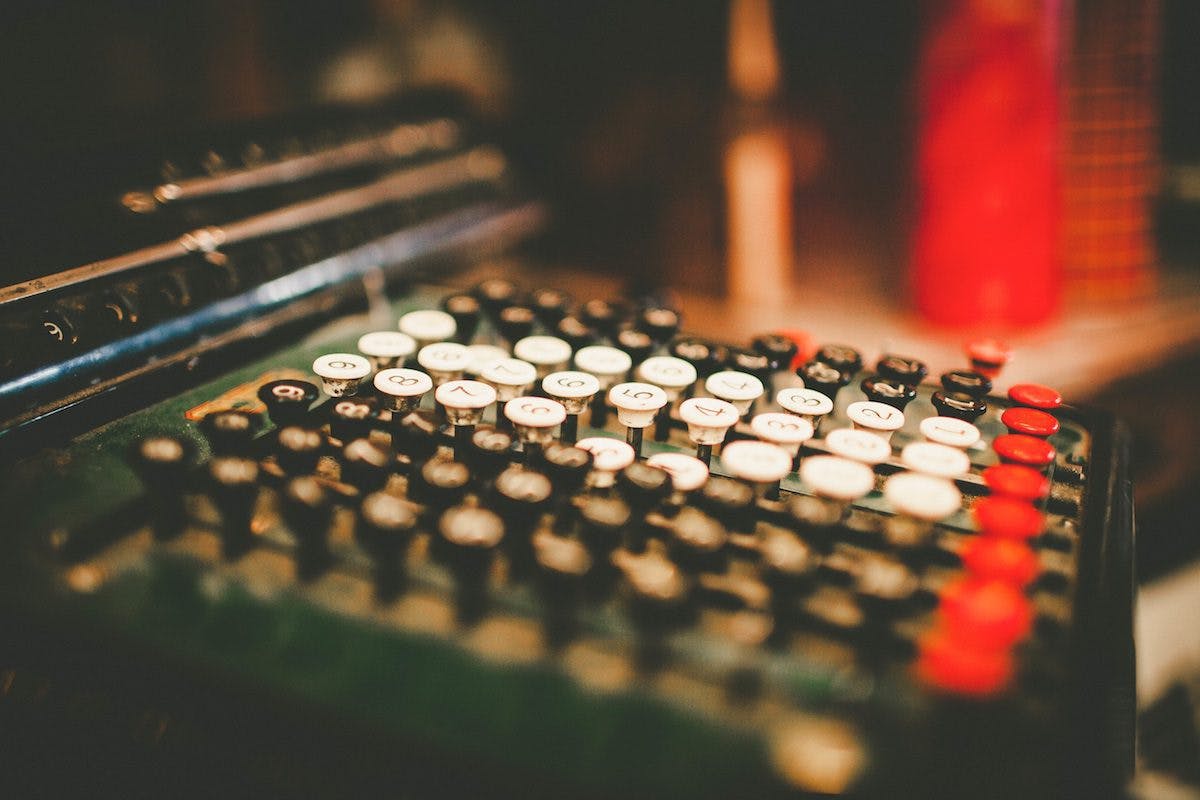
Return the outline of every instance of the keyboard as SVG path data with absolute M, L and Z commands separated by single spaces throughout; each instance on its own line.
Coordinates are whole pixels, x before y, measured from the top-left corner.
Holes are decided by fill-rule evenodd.
M 62 696 L 44 734 L 61 754 L 120 748 L 120 781 L 154 792 L 244 792 L 253 796 L 347 796 L 370 790 L 408 797 L 1121 797 L 1133 762 L 1132 513 L 1122 426 L 1104 413 L 1074 405 L 1051 387 L 1004 382 L 1008 352 L 998 342 L 975 342 L 960 368 L 933 375 L 914 353 L 873 353 L 853 342 L 812 346 L 807 338 L 770 330 L 746 343 L 695 330 L 662 298 L 584 298 L 495 278 L 468 286 L 417 285 L 382 308 L 346 316 L 8 468 L 0 495 L 11 522 L 0 593 L 13 624 L 14 677 Z M 89 713 L 81 698 L 105 697 L 107 714 Z

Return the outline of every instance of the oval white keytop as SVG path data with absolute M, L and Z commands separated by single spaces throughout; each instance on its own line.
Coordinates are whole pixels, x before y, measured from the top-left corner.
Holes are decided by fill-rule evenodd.
M 723 448 L 720 457 L 721 463 L 736 477 L 755 483 L 773 483 L 779 481 L 791 471 L 792 461 L 791 455 L 776 445 L 767 442 L 742 440 L 730 443 Z
M 648 358 L 639 364 L 637 371 L 638 376 L 642 381 L 659 386 L 669 391 L 678 391 L 693 385 L 697 379 L 697 373 L 694 366 L 688 362 L 681 359 L 669 356 L 656 356 Z
M 726 430 L 735 425 L 741 417 L 735 405 L 717 398 L 690 398 L 682 403 L 679 408 L 679 414 L 681 419 L 690 426 Z
M 887 404 L 871 401 L 859 401 L 850 404 L 846 410 L 847 415 L 854 424 L 865 429 L 887 432 L 891 432 L 903 427 L 905 420 L 904 413 Z
M 873 471 L 863 463 L 835 456 L 818 455 L 807 458 L 802 462 L 799 474 L 802 481 L 818 495 L 836 500 L 849 501 L 865 496 L 875 487 L 875 477 Z
M 627 374 L 632 367 L 632 359 L 627 353 L 614 347 L 599 345 L 591 345 L 582 348 L 575 353 L 574 360 L 575 366 L 580 370 L 592 373 L 602 380 L 619 378 Z
M 833 403 L 828 397 L 814 390 L 800 387 L 790 387 L 779 390 L 776 395 L 776 401 L 779 406 L 792 413 L 808 417 L 820 417 L 831 413 L 833 409 Z
M 593 457 L 593 467 L 597 470 L 604 472 L 616 472 L 625 468 L 634 462 L 636 455 L 632 447 L 625 442 L 617 439 L 602 437 L 589 437 L 576 442 L 575 446 L 590 452 Z
M 513 345 L 513 355 L 517 358 L 528 362 L 538 367 L 547 367 L 552 368 L 566 364 L 570 361 L 572 354 L 572 349 L 569 343 L 557 337 L 541 335 L 523 337 Z
M 671 476 L 673 487 L 677 490 L 683 492 L 695 491 L 703 486 L 707 481 L 709 474 L 709 468 L 700 459 L 680 453 L 656 453 L 647 460 L 648 464 L 664 470 Z
M 829 432 L 825 437 L 826 446 L 834 455 L 871 465 L 885 462 L 891 455 L 892 451 L 890 445 L 879 436 L 867 431 L 843 428 Z
M 601 389 L 597 377 L 587 372 L 577 371 L 562 371 L 549 374 L 542 380 L 542 389 L 553 398 L 576 399 L 591 398 Z
M 331 396 L 341 396 L 354 391 L 361 380 L 368 376 L 372 370 L 370 362 L 359 354 L 333 353 L 320 356 L 313 362 L 312 371 L 322 379 L 324 390 Z
M 375 331 L 363 335 L 359 339 L 357 345 L 358 350 L 365 356 L 372 358 L 400 359 L 405 358 L 416 351 L 416 341 L 409 335 L 396 331 Z
M 455 380 L 444 383 L 438 387 L 435 393 L 435 398 L 439 403 L 448 408 L 459 409 L 481 409 L 486 408 L 496 402 L 497 396 L 496 390 L 489 384 L 473 380 Z
M 404 314 L 399 320 L 398 329 L 420 343 L 425 344 L 447 340 L 455 335 L 457 328 L 454 318 L 446 312 L 434 309 L 421 309 Z
M 531 396 L 522 396 L 509 401 L 505 404 L 504 411 L 505 415 L 514 425 L 531 428 L 550 428 L 560 424 L 566 419 L 566 413 L 562 404 L 551 399 Z
M 951 480 L 912 472 L 902 472 L 889 477 L 884 484 L 884 497 L 900 514 L 931 522 L 940 520 L 951 515 L 961 507 L 961 494 Z
M 796 415 L 777 412 L 766 412 L 755 415 L 750 422 L 751 430 L 762 440 L 790 448 L 795 451 L 796 447 L 812 438 L 814 429 L 810 421 Z
M 913 471 L 944 478 L 956 478 L 970 471 L 970 460 L 964 451 L 950 446 L 932 442 L 910 442 L 901 450 L 901 460 L 904 465 Z
M 484 380 L 496 386 L 501 389 L 501 399 L 505 399 L 503 389 L 508 388 L 515 389 L 520 392 L 533 385 L 537 378 L 537 370 L 533 365 L 523 360 L 512 358 L 505 358 L 488 365 L 479 376 Z
M 495 345 L 479 344 L 468 345 L 470 360 L 466 372 L 475 376 L 481 376 L 488 367 L 509 357 L 509 352 Z
M 648 383 L 631 382 L 614 385 L 608 392 L 608 403 L 617 409 L 619 422 L 629 427 L 644 428 L 652 424 L 656 415 L 668 402 L 668 398 L 663 389 Z
M 460 344 L 449 342 L 439 342 L 422 347 L 417 356 L 417 361 L 420 366 L 431 373 L 450 374 L 462 374 L 470 363 L 470 354 L 468 348 Z
M 978 428 L 969 422 L 951 417 L 934 416 L 923 419 L 919 426 L 921 432 L 929 441 L 966 450 L 980 440 L 981 434 Z
M 423 396 L 433 388 L 433 382 L 429 375 L 417 370 L 402 368 L 394 368 L 380 371 L 374 378 L 374 385 L 377 390 L 384 394 L 394 397 L 406 398 Z
M 726 370 L 713 373 L 705 381 L 705 388 L 707 392 L 715 397 L 735 403 L 749 403 L 759 398 L 764 392 L 764 387 L 762 381 L 756 377 L 747 373 L 736 371 Z

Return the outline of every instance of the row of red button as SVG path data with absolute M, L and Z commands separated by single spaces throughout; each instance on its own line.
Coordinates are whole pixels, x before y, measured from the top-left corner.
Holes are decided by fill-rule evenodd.
M 1033 606 L 1023 591 L 1038 575 L 1040 562 L 1027 540 L 1041 533 L 1045 517 L 1035 504 L 1044 500 L 1051 485 L 1041 470 L 1053 462 L 1056 450 L 1045 439 L 1058 431 L 1060 423 L 1045 410 L 1062 406 L 1061 394 L 1046 387 L 1023 383 L 1009 390 L 1010 400 L 1023 405 L 1006 410 L 1001 419 L 1011 433 L 997 438 L 992 446 L 1004 463 L 984 470 L 983 477 L 992 494 L 977 501 L 972 510 L 980 531 L 960 554 L 968 574 L 942 588 L 935 629 L 921 640 L 917 674 L 931 685 L 955 694 L 983 697 L 1002 692 L 1014 675 L 1013 649 L 1032 630 Z

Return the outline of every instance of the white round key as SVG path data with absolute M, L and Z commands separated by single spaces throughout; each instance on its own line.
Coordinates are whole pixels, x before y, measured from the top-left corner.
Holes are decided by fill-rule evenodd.
M 637 373 L 641 381 L 659 386 L 663 389 L 672 397 L 677 396 L 680 391 L 694 384 L 697 379 L 697 373 L 695 367 L 688 362 L 681 359 L 669 356 L 656 356 L 645 359 L 637 368 Z
M 970 469 L 970 460 L 964 451 L 947 445 L 927 441 L 925 442 L 910 442 L 901 450 L 901 461 L 907 467 L 916 472 L 943 478 L 954 478 L 968 473 Z
M 423 346 L 436 342 L 444 341 L 451 338 L 455 335 L 457 328 L 454 318 L 449 314 L 443 311 L 434 309 L 421 309 L 404 314 L 399 320 L 398 326 L 400 331 L 411 337 Z
M 370 362 L 359 354 L 333 353 L 319 356 L 312 365 L 312 371 L 322 379 L 325 392 L 334 398 L 355 392 L 359 383 L 371 373 L 372 369 Z
M 726 370 L 713 373 L 705 381 L 705 390 L 713 396 L 732 403 L 736 406 L 741 414 L 747 413 L 751 404 L 765 393 L 762 381 L 752 375 L 743 372 Z
M 591 373 L 597 377 L 605 389 L 612 382 L 626 375 L 632 367 L 632 359 L 627 353 L 614 347 L 599 345 L 591 345 L 582 348 L 575 353 L 574 362 L 577 369 Z
M 836 456 L 818 455 L 807 458 L 802 462 L 799 474 L 802 481 L 820 496 L 843 501 L 851 501 L 867 495 L 874 487 L 875 479 L 873 471 L 864 464 Z
M 576 446 L 591 453 L 593 457 L 593 465 L 594 469 L 604 472 L 614 473 L 623 469 L 635 461 L 636 455 L 632 447 L 625 442 L 617 439 L 602 437 L 589 437 L 576 442 Z
M 596 394 L 600 389 L 599 381 L 595 376 L 587 372 L 577 371 L 562 371 L 549 374 L 542 381 L 542 389 L 552 397 L 561 400 L 588 400 Z
M 512 358 L 505 358 L 487 366 L 481 374 L 481 379 L 495 386 L 500 400 L 506 402 L 526 393 L 537 379 L 537 370 L 533 365 L 523 360 Z
M 538 375 L 544 375 L 567 365 L 572 357 L 572 349 L 569 343 L 557 337 L 541 335 L 523 337 L 513 345 L 513 355 L 517 358 L 533 364 L 538 370 Z
M 700 488 L 706 483 L 709 476 L 709 468 L 704 462 L 694 457 L 680 453 L 665 452 L 653 455 L 646 461 L 649 465 L 662 469 L 670 475 L 674 489 L 683 492 L 695 491 Z
M 374 387 L 389 399 L 390 409 L 394 411 L 405 411 L 414 409 L 423 396 L 433 389 L 432 379 L 425 373 L 417 370 L 402 368 L 393 368 L 380 371 L 374 378 Z
M 491 365 L 509 358 L 509 352 L 495 345 L 479 344 L 468 345 L 469 356 L 471 358 L 465 373 L 479 377 Z
M 750 422 L 751 429 L 760 439 L 781 446 L 794 457 L 800 445 L 812 438 L 814 431 L 812 423 L 804 418 L 791 414 L 776 412 L 767 412 L 755 415 Z
M 521 396 L 506 402 L 504 412 L 506 417 L 516 426 L 520 428 L 537 429 L 551 429 L 561 424 L 565 419 L 566 413 L 562 404 L 554 400 L 532 396 Z
M 787 411 L 809 419 L 819 418 L 833 412 L 833 403 L 829 398 L 817 391 L 801 387 L 790 387 L 779 390 L 776 395 L 776 403 Z
M 885 482 L 883 491 L 886 500 L 901 514 L 925 521 L 934 522 L 948 517 L 961 507 L 961 494 L 951 480 L 912 472 L 902 472 L 889 477 Z
M 846 410 L 847 415 L 855 426 L 860 429 L 873 431 L 889 436 L 904 425 L 905 419 L 903 412 L 887 404 L 871 401 L 859 401 L 850 404 Z
M 723 442 L 728 430 L 736 424 L 740 418 L 738 410 L 732 403 L 716 398 L 691 398 L 684 401 L 679 408 L 679 416 L 688 426 L 689 438 L 697 444 L 714 445 Z
M 444 383 L 438 387 L 435 393 L 436 400 L 448 409 L 459 409 L 466 410 L 486 408 L 496 402 L 497 396 L 496 390 L 489 384 L 473 380 L 455 380 Z
M 723 449 L 720 456 L 721 463 L 736 477 L 755 483 L 776 483 L 791 471 L 792 456 L 778 446 L 767 442 L 742 440 L 729 443 Z
M 438 342 L 421 348 L 417 355 L 417 361 L 420 366 L 429 372 L 434 379 L 450 380 L 455 379 L 464 373 L 470 362 L 470 354 L 467 348 L 460 344 L 449 342 Z
M 401 360 L 408 357 L 416 351 L 416 343 L 414 339 L 406 334 L 396 331 L 376 331 L 365 334 L 359 338 L 357 345 L 359 352 L 373 360 L 377 368 L 382 369 L 390 367 Z
M 668 402 L 667 394 L 659 387 L 648 383 L 631 382 L 614 385 L 608 392 L 608 403 L 616 408 L 620 423 L 628 427 L 645 428 L 652 424 L 656 415 Z
M 884 462 L 890 457 L 892 452 L 889 444 L 877 435 L 866 431 L 844 428 L 829 432 L 825 437 L 825 444 L 829 451 L 837 456 L 872 465 Z
M 978 428 L 969 422 L 951 417 L 935 416 L 923 419 L 918 427 L 927 440 L 940 444 L 963 449 L 969 448 L 981 439 L 981 434 Z

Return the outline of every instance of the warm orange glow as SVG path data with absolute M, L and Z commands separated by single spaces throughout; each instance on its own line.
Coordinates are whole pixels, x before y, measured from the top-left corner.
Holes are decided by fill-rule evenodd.
M 732 297 L 749 301 L 779 303 L 782 293 L 789 285 L 792 258 L 791 173 L 788 143 L 780 130 L 766 129 L 739 135 L 728 144 L 725 156 L 725 182 L 727 197 L 728 290 Z
M 731 5 L 728 60 L 730 86 L 736 94 L 747 99 L 762 100 L 774 94 L 778 87 L 780 76 L 780 66 L 777 48 L 774 39 L 770 0 L 735 0 Z

